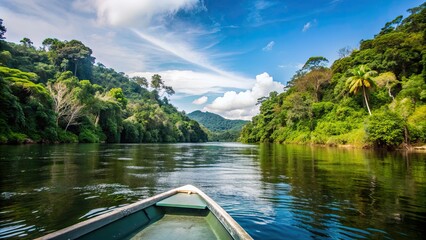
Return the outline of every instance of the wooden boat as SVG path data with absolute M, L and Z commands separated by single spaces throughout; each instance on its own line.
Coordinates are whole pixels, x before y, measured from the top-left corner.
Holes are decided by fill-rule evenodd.
M 183 239 L 252 239 L 248 233 L 222 208 L 202 191 L 191 185 L 186 185 L 124 207 L 116 209 L 110 212 L 63 229 L 44 236 L 38 239 L 170 239 L 174 240 Z

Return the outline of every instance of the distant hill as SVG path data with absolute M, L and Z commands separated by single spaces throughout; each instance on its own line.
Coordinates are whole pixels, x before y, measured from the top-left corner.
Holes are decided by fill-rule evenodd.
M 198 110 L 190 113 L 187 116 L 191 119 L 195 120 L 200 123 L 204 125 L 207 128 L 212 131 L 216 131 L 237 130 L 241 130 L 244 125 L 250 121 L 238 120 L 232 120 L 226 119 L 219 115 L 209 112 L 202 112 Z
M 208 136 L 209 134 L 209 141 L 237 141 L 243 126 L 249 122 L 244 120 L 232 120 L 226 119 L 216 114 L 209 112 L 202 112 L 198 110 L 187 114 L 189 118 L 198 122 L 204 126 L 209 131 Z

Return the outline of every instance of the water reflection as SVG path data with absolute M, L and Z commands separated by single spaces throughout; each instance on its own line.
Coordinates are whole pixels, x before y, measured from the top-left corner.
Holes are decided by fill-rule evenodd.
M 260 145 L 260 160 L 262 172 L 262 181 L 272 183 L 275 195 L 271 199 L 281 200 L 277 207 L 292 212 L 290 225 L 309 230 L 313 238 L 391 238 L 395 239 L 408 238 L 421 239 L 424 233 L 421 225 L 425 223 L 426 200 L 425 169 L 425 154 L 412 154 L 394 152 L 390 153 L 347 149 L 341 149 L 300 146 Z M 283 191 L 280 183 L 285 183 Z
M 398 152 L 379 152 L 362 150 L 268 144 L 256 145 L 246 145 L 230 143 L 209 143 L 205 144 L 125 144 L 107 145 L 97 144 L 0 146 L 0 206 L 0 238 L 33 238 L 109 211 L 115 208 L 178 186 L 189 184 L 197 185 L 221 205 L 256 239 L 357 239 L 361 238 L 376 239 L 421 239 L 425 233 L 423 226 L 426 221 L 426 154 Z

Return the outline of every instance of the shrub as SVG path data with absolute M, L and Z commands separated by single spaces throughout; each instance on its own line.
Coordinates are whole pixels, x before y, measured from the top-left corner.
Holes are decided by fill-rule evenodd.
M 27 135 L 20 133 L 11 132 L 10 134 L 9 132 L 8 139 L 8 143 L 16 144 L 20 144 L 24 143 L 27 138 L 28 138 Z
M 58 140 L 58 137 L 57 128 L 53 127 L 48 127 L 48 129 L 47 127 L 43 133 L 43 138 L 50 142 L 54 142 Z
M 408 118 L 408 123 L 410 132 L 410 136 L 412 140 L 422 142 L 426 142 L 426 105 L 424 105 L 417 108 L 416 109 L 414 113 Z
M 334 106 L 335 105 L 331 102 L 318 102 L 312 104 L 312 111 L 316 119 L 321 117 L 332 110 Z
M 121 133 L 121 142 L 126 143 L 136 143 L 140 142 L 140 134 L 137 123 L 134 123 L 130 121 L 126 120 L 124 121 L 123 122 L 123 129 Z
M 381 111 L 375 113 L 367 119 L 366 131 L 368 140 L 374 144 L 379 147 L 394 147 L 402 143 L 403 139 L 403 133 L 404 123 L 401 117 L 395 113 L 388 111 Z
M 80 133 L 78 137 L 78 141 L 81 143 L 97 143 L 99 142 L 99 138 L 96 133 L 95 133 L 89 129 L 83 129 Z
M 78 141 L 78 136 L 70 132 L 62 130 L 63 129 L 58 129 L 58 141 L 62 143 L 77 143 Z
M 2 135 L 0 135 L 0 144 L 4 144 L 7 143 L 8 140 L 6 136 Z

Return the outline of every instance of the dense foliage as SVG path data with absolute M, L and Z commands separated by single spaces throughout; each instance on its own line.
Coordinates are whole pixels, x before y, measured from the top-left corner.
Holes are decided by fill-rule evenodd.
M 237 141 L 240 134 L 242 127 L 249 121 L 239 120 L 232 120 L 226 119 L 216 114 L 208 112 L 195 111 L 188 114 L 188 117 L 202 124 L 206 129 L 207 127 L 207 132 L 209 137 L 209 141 L 221 141 L 232 142 Z
M 325 67 L 327 60 L 322 57 L 313 57 L 308 60 L 302 69 L 297 72 L 283 93 L 272 92 L 268 98 L 264 99 L 260 108 L 260 114 L 256 116 L 243 129 L 240 140 L 246 142 L 312 143 L 333 145 L 340 144 L 348 144 L 364 146 L 394 147 L 401 144 L 426 143 L 426 117 L 426 2 L 418 7 L 408 10 L 410 15 L 405 19 L 401 16 L 386 24 L 374 39 L 360 41 L 360 50 L 354 50 L 347 55 L 347 49 L 341 49 L 342 56 L 332 64 L 330 68 Z
M 99 63 L 94 65 L 95 59 L 92 55 L 92 50 L 81 42 L 76 40 L 64 41 L 49 38 L 43 41 L 43 48 L 36 49 L 30 39 L 24 38 L 19 45 L 0 40 L 0 143 L 47 142 L 109 142 L 113 143 L 122 142 L 130 143 L 151 142 L 198 142 L 207 141 L 207 135 L 196 121 L 189 119 L 183 112 L 179 112 L 168 100 L 164 95 L 174 94 L 172 87 L 166 86 L 159 75 L 153 75 L 151 81 L 139 77 L 131 78 Z M 0 38 L 1 40 L 6 29 L 0 20 Z

